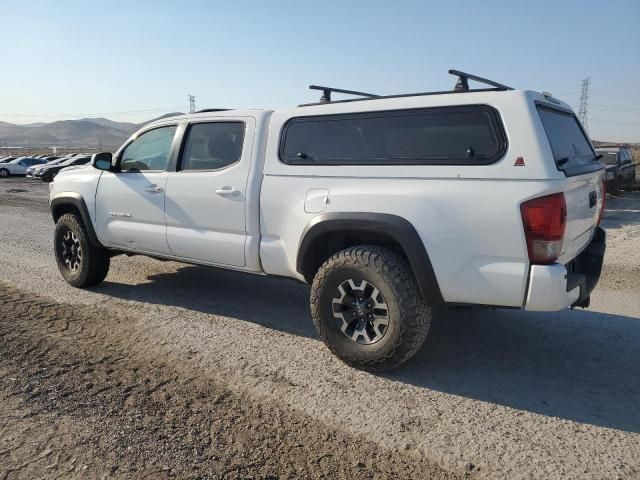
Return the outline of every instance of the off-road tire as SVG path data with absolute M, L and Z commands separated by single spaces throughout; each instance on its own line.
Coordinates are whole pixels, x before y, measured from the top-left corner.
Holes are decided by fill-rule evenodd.
M 74 214 L 64 214 L 57 220 L 54 235 L 54 252 L 59 270 L 66 282 L 75 287 L 82 288 L 97 285 L 105 279 L 109 270 L 110 262 L 110 258 L 107 250 L 91 243 L 85 227 L 81 219 Z M 82 254 L 82 258 L 77 269 L 73 272 L 66 264 L 63 257 L 63 248 L 62 244 L 64 236 L 69 232 L 73 232 L 79 243 Z
M 0 178 L 8 178 L 10 175 L 10 173 L 8 169 L 4 168 L 0 168 Z
M 316 330 L 331 352 L 347 364 L 364 370 L 375 371 L 385 371 L 399 366 L 415 354 L 423 344 L 429 331 L 433 308 L 424 301 L 407 259 L 383 247 L 362 245 L 345 249 L 331 256 L 318 270 L 312 283 L 310 299 L 311 313 Z M 389 323 L 381 339 L 372 344 L 362 345 L 347 337 L 341 330 L 342 321 L 335 319 L 333 301 L 339 285 L 350 278 L 365 280 L 375 286 L 383 296 L 388 308 Z

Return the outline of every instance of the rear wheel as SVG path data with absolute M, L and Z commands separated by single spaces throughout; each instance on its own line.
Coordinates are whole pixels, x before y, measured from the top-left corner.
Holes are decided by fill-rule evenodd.
M 10 176 L 10 173 L 8 169 L 4 168 L 0 169 L 0 178 L 6 178 Z
M 410 267 L 406 259 L 390 250 L 375 246 L 357 246 L 338 252 L 324 263 L 314 278 L 311 291 L 311 311 L 317 331 L 330 350 L 343 361 L 355 367 L 373 371 L 389 370 L 400 365 L 416 353 L 425 341 L 430 325 L 432 309 L 423 299 Z
M 103 281 L 109 271 L 110 259 L 106 249 L 93 245 L 90 241 L 82 221 L 75 214 L 64 214 L 57 220 L 54 237 L 54 250 L 58 267 L 64 279 L 71 285 L 75 287 L 86 287 L 95 285 Z

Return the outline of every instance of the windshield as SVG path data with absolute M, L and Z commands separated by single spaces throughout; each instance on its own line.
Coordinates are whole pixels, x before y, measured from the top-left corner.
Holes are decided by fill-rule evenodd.
M 66 159 L 54 159 L 56 160 L 52 160 L 46 163 L 47 166 L 50 166 L 62 163 Z
M 82 158 L 73 157 L 75 158 L 68 159 L 61 163 L 59 164 L 62 166 L 69 166 L 74 164 L 74 162 L 75 162 L 81 159 Z
M 544 127 L 558 169 L 564 172 L 567 176 L 576 175 L 593 171 L 603 167 L 595 160 L 595 154 L 588 139 L 574 114 L 570 112 L 545 106 L 538 105 L 538 111 Z
M 16 164 L 22 160 L 19 158 L 14 160 L 13 160 L 10 162 L 8 163 L 15 164 Z
M 602 155 L 601 162 L 608 165 L 612 165 L 617 164 L 617 153 L 615 152 L 607 152 L 597 151 L 599 152 L 597 153 Z

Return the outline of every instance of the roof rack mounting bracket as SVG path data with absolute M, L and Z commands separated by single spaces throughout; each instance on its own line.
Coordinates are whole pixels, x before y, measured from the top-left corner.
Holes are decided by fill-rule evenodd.
M 513 88 L 488 79 L 464 72 L 457 70 L 451 69 L 447 72 L 453 75 L 458 76 L 458 80 L 454 88 L 454 92 L 469 92 L 469 85 L 468 83 L 469 79 L 481 83 L 494 87 L 500 90 L 513 90 Z
M 341 89 L 337 88 L 314 85 L 310 85 L 308 89 L 315 90 L 319 90 L 323 92 L 323 93 L 320 99 L 320 103 L 331 103 L 331 94 L 335 92 L 344 94 L 364 97 L 375 98 L 379 96 L 377 95 L 363 92 Z

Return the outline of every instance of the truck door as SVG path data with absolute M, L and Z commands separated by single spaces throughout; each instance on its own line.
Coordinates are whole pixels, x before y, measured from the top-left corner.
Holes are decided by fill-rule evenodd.
M 245 245 L 247 237 L 246 218 L 246 193 L 255 127 L 255 120 L 251 118 L 209 120 L 188 125 L 175 172 L 169 172 L 166 186 L 165 213 L 167 242 L 173 254 L 180 257 L 208 263 L 245 267 Z
M 104 172 L 101 176 L 96 194 L 96 228 L 99 239 L 107 245 L 149 253 L 171 254 L 166 241 L 164 218 L 164 204 L 168 165 L 177 126 L 171 125 L 152 129 L 140 134 L 122 150 L 117 161 L 119 168 L 114 172 Z

